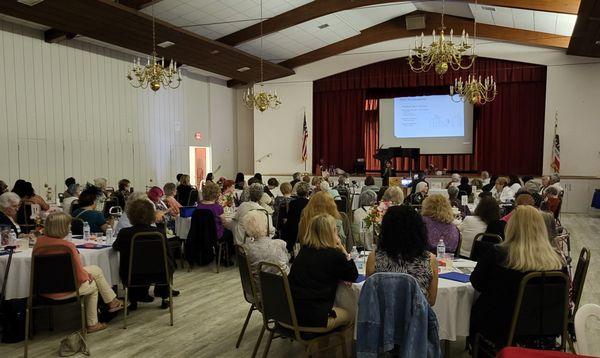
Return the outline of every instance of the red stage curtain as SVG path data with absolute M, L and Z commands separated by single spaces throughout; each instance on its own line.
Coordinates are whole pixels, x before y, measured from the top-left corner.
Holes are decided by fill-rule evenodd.
M 448 93 L 448 86 L 459 76 L 466 77 L 470 71 L 450 71 L 443 78 L 432 72 L 417 74 L 411 71 L 404 57 L 369 65 L 331 76 L 314 82 L 314 124 L 313 159 L 316 164 L 321 157 L 328 163 L 352 172 L 354 159 L 365 157 L 367 170 L 379 170 L 379 163 L 371 157 L 378 147 L 379 110 L 372 100 L 393 97 Z M 421 155 L 420 166 L 423 170 L 430 164 L 453 171 L 471 171 L 488 170 L 496 174 L 525 174 L 540 175 L 542 170 L 546 75 L 546 66 L 484 58 L 477 58 L 477 73 L 494 76 L 498 84 L 499 94 L 494 101 L 481 107 L 476 107 L 474 113 L 474 153 L 466 155 Z M 408 160 L 397 160 L 396 169 L 409 170 Z

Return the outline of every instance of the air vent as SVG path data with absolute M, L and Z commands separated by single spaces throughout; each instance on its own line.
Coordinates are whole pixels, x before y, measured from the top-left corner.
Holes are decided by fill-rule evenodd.
M 330 26 L 328 25 L 330 24 L 323 24 L 317 27 L 320 29 L 324 29 Z
M 240 72 L 245 72 L 251 69 L 248 67 L 240 67 L 242 68 L 238 68 L 237 71 Z
M 167 48 L 174 45 L 176 43 L 174 43 L 170 41 L 166 41 L 162 42 L 156 45 L 162 48 Z
M 485 6 L 481 6 L 482 11 L 483 10 L 490 11 L 495 11 L 495 7 Z
M 406 16 L 406 29 L 409 30 L 414 30 L 423 29 L 426 27 L 425 20 L 425 15 L 414 15 L 410 16 Z
M 40 3 L 44 1 L 45 0 L 17 0 L 17 2 L 30 6 L 33 6 Z

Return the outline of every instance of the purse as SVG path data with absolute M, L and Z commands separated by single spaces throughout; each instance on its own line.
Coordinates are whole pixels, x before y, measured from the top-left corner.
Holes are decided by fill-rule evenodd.
M 76 331 L 65 338 L 61 340 L 59 351 L 59 357 L 67 357 L 72 356 L 80 352 L 86 355 L 90 355 L 86 340 L 80 331 Z

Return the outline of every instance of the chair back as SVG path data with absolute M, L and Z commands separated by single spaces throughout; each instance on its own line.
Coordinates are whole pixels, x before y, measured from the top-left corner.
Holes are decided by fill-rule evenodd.
M 134 234 L 130 246 L 129 269 L 126 283 L 129 287 L 138 286 L 146 286 L 152 284 L 169 284 L 168 275 L 168 266 L 166 245 L 164 236 L 158 232 L 142 232 Z
M 79 286 L 77 282 L 76 271 L 72 256 L 68 249 L 63 246 L 55 245 L 41 248 L 35 248 L 32 254 L 30 276 L 30 297 L 47 294 L 70 292 L 74 292 L 78 293 Z
M 73 217 L 71 223 L 71 231 L 73 235 L 83 235 L 83 230 L 84 222 L 81 218 Z
M 575 272 L 573 276 L 572 287 L 572 299 L 574 304 L 573 311 L 575 313 L 577 312 L 579 305 L 589 266 L 591 254 L 590 250 L 585 247 L 581 249 Z
M 349 217 L 345 212 L 341 212 L 338 214 L 340 214 L 342 222 L 342 226 L 344 233 L 346 237 L 346 250 L 351 251 L 353 246 L 355 246 L 350 223 Z
M 198 201 L 199 197 L 199 193 L 197 189 L 192 189 L 189 194 L 189 195 L 186 207 L 187 206 L 196 205 L 196 204 Z
M 500 243 L 503 241 L 501 236 L 495 234 L 487 233 L 480 233 L 475 236 L 472 246 L 470 254 L 470 260 L 474 261 L 478 261 L 483 255 L 495 245 Z
M 217 236 L 214 216 L 211 210 L 205 209 L 196 209 L 193 213 L 191 220 L 190 229 L 187 236 L 184 248 L 186 259 L 190 265 L 198 264 L 199 265 L 207 265 L 211 263 L 215 257 L 214 250 L 217 240 Z
M 586 328 L 586 323 L 590 317 L 594 317 L 596 320 L 600 320 L 600 306 L 595 304 L 586 304 L 576 311 L 574 323 L 575 327 L 575 334 L 577 338 L 576 346 L 577 346 L 576 352 L 580 355 L 592 355 L 593 351 L 589 344 L 593 341 L 593 338 L 588 335 Z
M 112 208 L 115 207 L 120 207 L 119 198 L 113 194 L 105 201 L 103 209 L 103 214 L 105 218 L 106 218 L 110 217 Z
M 17 216 L 16 221 L 19 225 L 23 233 L 28 233 L 35 228 L 35 221 L 31 218 L 33 211 L 33 205 L 30 203 L 23 203 L 19 208 L 17 212 Z
M 557 271 L 533 272 L 526 275 L 521 281 L 508 337 L 507 345 L 512 345 L 521 337 L 561 336 L 561 348 L 565 347 L 567 334 L 569 297 L 569 278 L 564 273 Z
M 0 292 L 0 307 L 1 307 L 4 301 L 7 283 L 11 265 L 13 253 L 14 253 L 15 246 L 6 246 L 4 250 L 8 251 L 8 255 L 7 262 L 5 268 L 4 275 L 2 283 L 2 288 Z M 3 312 L 4 311 L 0 310 L 0 315 L 2 311 Z
M 335 200 L 335 202 L 338 212 L 343 213 L 347 213 L 348 209 L 347 202 L 347 198 L 344 196 L 340 196 L 340 198 L 339 200 Z
M 256 290 L 252 274 L 252 270 L 249 262 L 244 248 L 240 245 L 235 245 L 236 254 L 238 263 L 239 270 L 244 297 L 248 303 L 254 304 L 258 303 Z
M 293 327 L 294 334 L 297 341 L 303 341 L 299 329 L 288 278 L 285 272 L 276 264 L 265 262 L 261 262 L 258 267 L 260 287 L 261 287 L 261 298 L 263 313 L 264 325 L 268 327 L 273 324 L 282 323 Z M 269 267 L 269 272 L 264 270 Z
M 458 240 L 456 248 L 454 254 L 456 259 L 457 258 L 461 255 L 460 254 L 462 245 L 462 235 L 460 231 L 458 233 Z
M 73 212 L 81 207 L 79 203 L 78 199 L 76 199 L 72 201 L 68 214 L 71 215 L 72 213 Z

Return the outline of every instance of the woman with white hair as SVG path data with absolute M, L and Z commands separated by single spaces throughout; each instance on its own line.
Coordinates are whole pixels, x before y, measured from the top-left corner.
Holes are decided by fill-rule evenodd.
M 370 250 L 372 246 L 373 241 L 372 234 L 372 230 L 368 230 L 365 228 L 364 219 L 367 217 L 371 210 L 373 205 L 377 205 L 377 195 L 373 190 L 368 190 L 361 193 L 359 199 L 359 208 L 356 209 L 353 214 L 353 223 L 354 237 L 359 237 L 366 249 Z
M 404 201 L 404 196 L 403 192 L 400 188 L 396 186 L 393 186 L 386 189 L 382 197 L 382 201 L 389 202 L 393 205 L 399 205 L 403 203 Z
M 21 198 L 15 193 L 11 192 L 7 192 L 0 195 L 0 226 L 5 226 L 9 227 L 18 235 L 22 232 L 19 226 L 16 221 L 18 211 L 21 204 Z
M 267 214 L 269 214 L 260 203 L 264 193 L 264 188 L 262 184 L 258 183 L 254 183 L 247 187 L 246 189 L 248 197 L 248 201 L 242 202 L 236 211 L 234 219 L 236 223 L 233 233 L 236 243 L 242 243 L 245 241 L 246 233 L 245 228 L 242 221 L 245 215 L 246 215 L 253 210 L 257 210 Z M 269 227 L 273 228 L 272 221 L 269 223 Z M 270 215 L 268 220 L 272 220 Z M 274 228 L 269 232 L 274 232 Z
M 455 173 L 454 172 L 451 176 L 451 181 L 447 184 L 446 189 L 450 187 L 450 186 L 454 186 L 458 187 L 460 185 L 461 177 L 459 174 Z
M 120 230 L 124 228 L 131 227 L 132 225 L 127 215 L 127 207 L 130 202 L 137 200 L 150 200 L 145 192 L 141 192 L 137 191 L 139 192 L 134 192 L 129 195 L 123 212 L 118 221 L 114 231 L 114 235 L 116 236 Z
M 278 239 L 270 239 L 268 230 L 269 230 L 268 220 L 271 218 L 265 213 L 257 210 L 254 210 L 249 212 L 243 217 L 241 222 L 249 239 L 243 245 L 247 258 L 252 270 L 252 275 L 257 288 L 260 288 L 258 277 L 258 266 L 260 262 L 267 262 L 276 264 L 281 267 L 284 272 L 289 273 L 288 258 L 286 246 L 286 242 Z
M 94 181 L 94 186 L 98 188 L 101 192 L 97 197 L 96 204 L 96 209 L 101 212 L 103 212 L 104 206 L 105 201 L 106 203 L 107 197 L 106 188 L 108 184 L 108 182 L 106 178 L 96 178 L 92 181 Z
M 428 186 L 427 182 L 423 181 L 416 184 L 415 191 L 409 195 L 408 199 L 408 203 L 414 205 L 420 205 L 424 201 L 427 196 L 429 187 Z
M 325 180 L 320 183 L 320 187 L 321 191 L 328 192 L 334 199 L 335 200 L 341 200 L 341 197 L 339 193 L 336 189 L 332 189 L 328 181 Z

